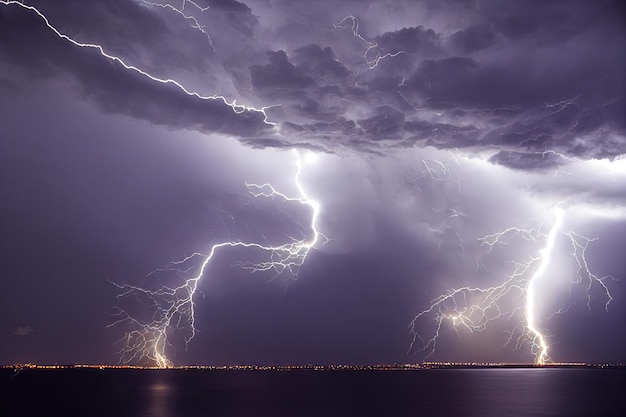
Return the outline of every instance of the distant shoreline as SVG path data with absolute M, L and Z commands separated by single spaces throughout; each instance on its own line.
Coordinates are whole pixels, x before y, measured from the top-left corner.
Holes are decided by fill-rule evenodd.
M 310 365 L 276 366 L 241 365 L 237 366 L 198 366 L 194 365 L 163 368 L 148 366 L 114 365 L 85 364 L 59 365 L 14 364 L 0 366 L 0 369 L 12 370 L 16 372 L 29 369 L 42 370 L 94 369 L 98 370 L 121 369 L 148 370 L 201 370 L 224 371 L 355 371 L 408 371 L 431 370 L 462 369 L 570 369 L 591 369 L 626 368 L 626 364 L 597 364 L 575 363 L 551 363 L 542 365 L 529 363 L 497 363 L 477 364 L 429 362 L 421 364 L 360 365 Z

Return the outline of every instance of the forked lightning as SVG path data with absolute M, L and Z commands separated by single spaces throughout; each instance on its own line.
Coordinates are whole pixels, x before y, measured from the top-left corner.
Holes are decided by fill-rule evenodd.
M 510 334 L 505 343 L 518 348 L 528 344 L 537 364 L 546 364 L 549 360 L 549 344 L 546 336 L 539 326 L 537 314 L 537 302 L 542 281 L 547 279 L 546 270 L 553 260 L 557 238 L 562 235 L 569 239 L 574 249 L 571 255 L 578 266 L 578 274 L 572 285 L 582 283 L 583 279 L 587 279 L 587 298 L 593 285 L 598 285 L 606 296 L 606 308 L 612 299 L 608 286 L 604 282 L 608 277 L 600 278 L 590 271 L 587 260 L 587 246 L 593 239 L 583 237 L 573 232 L 561 232 L 566 211 L 556 206 L 553 211 L 554 218 L 551 228 L 547 234 L 541 232 L 540 228 L 523 228 L 511 227 L 501 232 L 492 234 L 479 238 L 481 245 L 487 246 L 487 254 L 497 245 L 506 244 L 515 238 L 524 240 L 541 245 L 536 256 L 514 262 L 513 272 L 500 285 L 489 287 L 463 287 L 451 290 L 431 301 L 429 308 L 418 313 L 409 325 L 413 337 L 410 346 L 409 353 L 421 353 L 425 360 L 431 357 L 435 352 L 444 324 L 448 322 L 457 333 L 460 327 L 472 332 L 485 331 L 489 325 L 499 321 L 509 323 Z M 428 322 L 435 328 L 426 340 L 420 331 Z
M 295 278 L 312 248 L 326 241 L 326 237 L 317 230 L 317 222 L 320 211 L 320 204 L 308 196 L 300 180 L 303 162 L 310 162 L 315 159 L 315 154 L 308 154 L 303 160 L 295 150 L 296 159 L 295 184 L 299 192 L 299 196 L 291 197 L 278 191 L 270 184 L 245 184 L 253 198 L 272 198 L 303 205 L 311 208 L 311 219 L 308 227 L 310 237 L 302 239 L 292 239 L 285 244 L 274 246 L 254 242 L 228 241 L 213 245 L 207 253 L 195 253 L 179 261 L 171 263 L 165 270 L 173 271 L 183 280 L 181 285 L 174 287 L 162 285 L 152 289 L 126 284 L 114 284 L 123 291 L 118 296 L 119 304 L 116 310 L 117 320 L 109 326 L 124 324 L 132 328 L 121 341 L 121 362 L 126 363 L 152 361 L 160 367 L 167 367 L 171 365 L 170 353 L 176 350 L 172 335 L 181 335 L 186 347 L 196 334 L 195 300 L 199 282 L 205 275 L 205 270 L 213 258 L 221 249 L 240 247 L 259 250 L 268 253 L 268 260 L 257 263 L 246 263 L 241 266 L 255 272 L 271 271 L 277 275 L 286 274 Z M 142 319 L 128 312 L 122 305 L 128 299 L 138 301 L 150 311 L 146 319 Z M 200 265 L 195 271 L 193 262 L 197 259 L 201 259 Z M 189 278 L 185 277 L 190 273 L 194 274 Z

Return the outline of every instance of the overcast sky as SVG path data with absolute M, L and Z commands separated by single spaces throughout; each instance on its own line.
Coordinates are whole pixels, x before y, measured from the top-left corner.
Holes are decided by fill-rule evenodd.
M 398 1 L 184 0 L 151 3 L 139 0 L 2 2 L 0 10 L 0 362 L 73 363 L 152 363 L 154 334 L 167 335 L 167 344 L 158 347 L 172 364 L 418 363 L 424 360 L 534 361 L 538 352 L 525 308 L 533 299 L 536 329 L 546 338 L 553 361 L 626 362 L 626 202 L 625 13 L 618 1 L 466 1 L 448 0 Z M 200 274 L 204 256 L 226 241 L 271 247 L 297 244 L 299 271 L 251 271 L 285 253 L 245 247 L 220 247 Z M 182 295 L 162 292 L 199 276 L 192 293 L 193 316 L 188 302 L 165 329 L 158 323 Z M 501 299 L 491 301 L 481 289 L 501 286 Z M 472 288 L 433 305 L 431 301 L 464 287 Z M 269 196 L 269 189 L 249 185 L 269 183 L 282 195 Z

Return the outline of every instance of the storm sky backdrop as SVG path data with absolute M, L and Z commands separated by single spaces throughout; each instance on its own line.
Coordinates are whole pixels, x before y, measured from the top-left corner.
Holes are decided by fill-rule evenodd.
M 297 276 L 251 271 L 240 267 L 262 255 L 242 248 L 223 249 L 210 261 L 194 296 L 196 334 L 187 348 L 179 343 L 169 351 L 174 364 L 420 363 L 426 355 L 413 341 L 411 322 L 433 299 L 455 288 L 498 286 L 521 264 L 540 255 L 557 206 L 565 210 L 564 222 L 538 292 L 537 323 L 549 342 L 552 361 L 626 362 L 626 199 L 625 12 L 619 1 L 522 1 L 392 0 L 374 1 L 206 0 L 148 1 L 0 1 L 0 363 L 117 363 L 126 324 L 112 326 L 122 284 L 148 288 L 160 275 L 149 273 L 226 240 L 282 244 L 311 223 L 310 207 L 251 195 L 245 184 L 267 182 L 286 195 L 297 197 L 297 155 L 317 155 L 317 160 L 302 164 L 299 179 L 309 198 L 321 204 L 316 228 L 329 239 L 310 250 Z M 444 321 L 432 360 L 533 362 L 530 343 L 505 343 L 520 321 L 519 296 L 501 300 L 514 315 L 512 324 L 497 319 L 481 333 Z M 537 232 L 513 235 L 491 248 L 481 238 L 513 227 Z M 575 255 L 571 235 L 590 239 L 582 267 Z M 412 328 L 428 341 L 437 323 L 427 316 Z M 147 308 L 138 296 L 134 309 Z M 583 268 L 603 281 L 589 280 Z

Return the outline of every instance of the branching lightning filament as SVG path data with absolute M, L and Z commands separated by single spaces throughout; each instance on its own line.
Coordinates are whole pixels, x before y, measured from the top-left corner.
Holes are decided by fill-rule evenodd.
M 605 295 L 607 308 L 612 298 L 605 281 L 608 277 L 600 278 L 591 272 L 588 265 L 586 254 L 588 244 L 595 240 L 584 237 L 573 232 L 562 232 L 562 228 L 565 210 L 555 206 L 554 211 L 554 220 L 548 233 L 542 233 L 540 228 L 522 228 L 512 227 L 498 233 L 487 235 L 478 239 L 481 246 L 487 246 L 487 254 L 497 245 L 506 244 L 514 239 L 521 239 L 541 245 L 536 255 L 520 261 L 513 261 L 513 271 L 506 278 L 502 284 L 490 287 L 472 287 L 468 286 L 450 290 L 431 301 L 429 307 L 416 315 L 409 325 L 412 336 L 409 353 L 421 353 L 425 361 L 434 354 L 445 323 L 449 323 L 458 335 L 461 328 L 471 332 L 481 332 L 497 322 L 506 324 L 509 332 L 505 345 L 519 349 L 524 346 L 529 346 L 536 363 L 540 365 L 551 361 L 548 355 L 549 347 L 547 337 L 539 327 L 537 313 L 537 302 L 541 295 L 539 290 L 542 281 L 551 279 L 545 274 L 554 256 L 558 236 L 564 236 L 570 240 L 573 250 L 571 254 L 578 267 L 578 274 L 572 285 L 581 284 L 586 277 L 587 282 L 586 295 L 589 299 L 592 285 L 599 285 Z M 422 330 L 429 325 L 433 330 L 429 332 Z M 431 334 L 426 339 L 423 334 Z
M 542 278 L 549 264 L 554 248 L 557 234 L 560 230 L 562 225 L 565 212 L 557 206 L 554 211 L 556 219 L 546 240 L 545 247 L 540 250 L 539 265 L 528 282 L 526 297 L 526 307 L 525 311 L 526 321 L 526 325 L 533 338 L 533 347 L 537 348 L 536 361 L 539 364 L 544 364 L 548 358 L 548 346 L 544 336 L 537 327 L 535 315 L 537 292 L 537 281 Z
M 205 36 L 213 52 L 216 52 L 211 37 L 206 31 L 203 25 L 201 25 L 195 16 L 190 14 L 185 14 L 185 7 L 188 3 L 192 5 L 194 10 L 201 12 L 207 11 L 210 7 L 203 7 L 191 0 L 182 0 L 182 4 L 179 9 L 168 3 L 163 3 L 151 2 L 147 0 L 142 0 L 143 3 L 151 7 L 159 7 L 173 12 L 179 15 L 183 18 L 188 21 L 191 28 L 199 31 Z
M 340 21 L 334 24 L 334 28 L 348 28 L 348 21 L 351 22 L 350 28 L 354 37 L 358 38 L 362 42 L 366 45 L 365 51 L 362 55 L 363 58 L 370 70 L 376 68 L 381 61 L 387 58 L 393 58 L 402 55 L 409 55 L 409 53 L 403 50 L 392 53 L 387 53 L 381 54 L 382 50 L 376 41 L 369 41 L 362 36 L 359 32 L 359 24 L 357 18 L 353 14 L 345 17 Z M 372 54 L 371 51 L 375 51 Z
M 293 277 L 297 276 L 311 249 L 326 242 L 327 238 L 317 230 L 317 222 L 320 211 L 320 204 L 308 196 L 300 181 L 300 176 L 303 162 L 311 161 L 315 155 L 307 155 L 303 160 L 295 150 L 296 166 L 295 184 L 299 192 L 298 197 L 291 197 L 278 191 L 270 184 L 245 184 L 253 198 L 272 198 L 287 202 L 294 202 L 309 207 L 311 211 L 308 236 L 300 239 L 291 238 L 289 242 L 276 246 L 253 242 L 227 241 L 213 245 L 207 253 L 195 253 L 181 260 L 171 263 L 165 268 L 151 272 L 147 277 L 162 271 L 173 271 L 183 282 L 177 286 L 160 285 L 156 288 L 143 287 L 126 284 L 112 283 L 121 290 L 115 315 L 117 320 L 109 326 L 124 324 L 132 328 L 121 341 L 122 347 L 120 351 L 122 363 L 150 361 L 161 367 L 167 367 L 171 365 L 169 352 L 175 351 L 176 342 L 172 339 L 182 340 L 186 348 L 195 335 L 195 298 L 199 282 L 204 276 L 207 267 L 216 254 L 223 249 L 239 247 L 260 251 L 267 254 L 267 260 L 257 263 L 243 263 L 241 267 L 255 272 L 272 271 L 277 276 L 283 274 Z M 138 303 L 144 307 L 138 314 L 129 313 L 125 303 Z
M 124 69 L 142 76 L 148 79 L 152 82 L 174 86 L 183 93 L 193 98 L 205 101 L 221 101 L 232 109 L 233 112 L 238 114 L 246 112 L 258 112 L 263 114 L 264 122 L 268 125 L 274 126 L 274 123 L 268 121 L 267 116 L 265 112 L 266 108 L 259 109 L 242 105 L 236 103 L 236 100 L 229 101 L 225 96 L 216 95 L 206 96 L 194 91 L 189 90 L 180 82 L 174 79 L 168 78 L 159 78 L 147 72 L 136 66 L 126 63 L 124 59 L 106 52 L 104 48 L 98 44 L 79 42 L 63 33 L 49 22 L 47 17 L 35 7 L 28 5 L 16 0 L 0 0 L 0 4 L 7 5 L 15 5 L 34 12 L 56 36 L 69 42 L 76 47 L 85 48 L 98 51 L 99 54 L 110 61 L 120 64 Z M 181 9 L 177 9 L 170 7 L 185 18 L 193 20 L 192 28 L 200 30 L 207 35 L 194 17 L 185 15 Z M 154 6 L 159 6 L 158 3 L 145 3 Z M 168 6 L 160 5 L 163 8 Z M 201 8 L 202 11 L 206 10 Z M 210 42 L 212 48 L 212 42 Z

